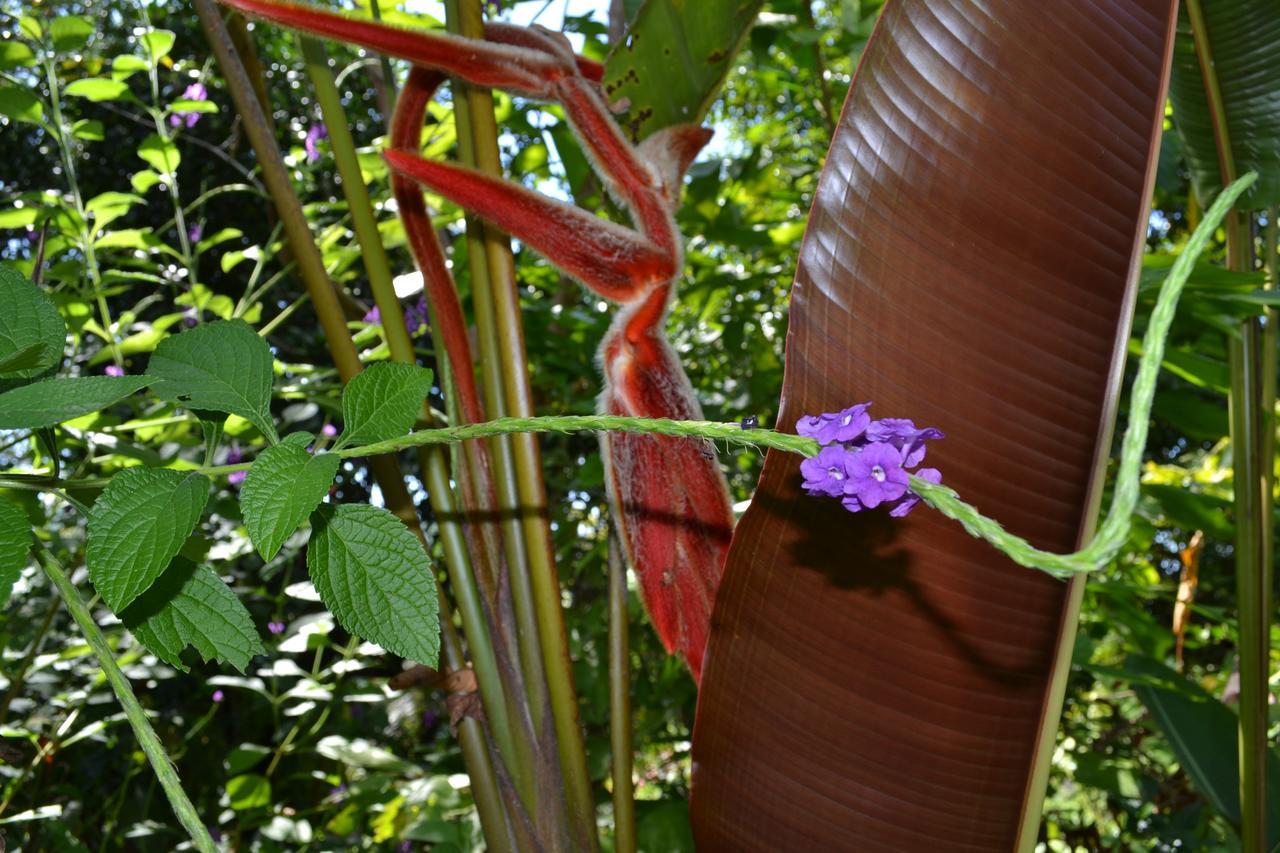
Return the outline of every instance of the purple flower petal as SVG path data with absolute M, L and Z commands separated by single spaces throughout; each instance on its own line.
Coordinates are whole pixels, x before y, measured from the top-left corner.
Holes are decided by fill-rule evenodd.
M 321 435 L 327 438 L 333 438 L 338 435 L 338 431 L 335 425 L 331 423 L 327 423 L 322 426 Z
M 327 127 L 322 123 L 313 124 L 309 127 L 304 140 L 304 148 L 309 162 L 315 162 L 320 158 L 320 154 L 317 144 L 320 139 L 328 138 Z
M 872 420 L 866 411 L 872 404 L 868 402 L 850 407 L 838 413 L 824 414 L 825 422 L 814 437 L 823 444 L 851 442 L 861 437 Z
M 890 510 L 889 514 L 893 517 L 905 517 L 920 502 L 921 497 L 913 491 L 908 491 Z M 940 484 L 942 479 L 940 471 L 932 468 L 922 468 L 914 472 L 915 475 L 931 483 Z
M 798 435 L 806 437 L 815 438 L 826 423 L 827 415 L 819 415 L 817 416 L 808 415 L 800 417 L 796 425 L 796 431 Z
M 907 492 L 908 474 L 902 469 L 902 457 L 899 451 L 891 445 L 881 443 L 868 445 L 850 453 L 846 458 L 847 479 L 844 493 L 854 495 L 864 507 L 873 508 L 884 502 L 895 500 Z
M 284 623 L 279 621 L 270 621 L 267 626 L 269 633 L 276 635 L 283 633 L 286 627 Z
M 213 694 L 211 698 L 214 703 L 218 703 L 222 702 L 225 697 L 223 691 L 220 689 L 216 689 Z
M 228 484 L 233 485 L 237 485 L 243 482 L 247 477 L 247 471 L 236 471 L 229 474 L 227 478 Z
M 107 365 L 104 369 L 104 375 L 115 377 L 120 377 L 125 375 L 125 372 L 122 367 L 115 365 Z
M 824 447 L 817 456 L 805 459 L 800 466 L 804 481 L 803 486 L 809 494 L 839 497 L 845 493 L 847 484 L 847 457 L 850 453 L 841 446 Z

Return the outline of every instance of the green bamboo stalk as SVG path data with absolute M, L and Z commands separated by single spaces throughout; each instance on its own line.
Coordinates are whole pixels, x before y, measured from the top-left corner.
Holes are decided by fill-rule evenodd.
M 594 850 L 598 845 L 592 796 L 565 626 L 538 448 L 530 433 L 520 433 L 509 442 L 515 468 L 507 468 L 499 478 L 500 487 L 509 487 L 514 477 L 515 503 L 522 511 L 518 516 L 530 589 L 551 712 L 570 814 L 580 844 Z M 514 265 L 508 240 L 493 229 L 482 227 L 487 276 L 481 281 L 473 281 L 478 327 L 482 320 L 496 325 L 487 335 L 496 347 L 496 359 L 484 358 L 493 378 L 485 383 L 501 407 L 488 413 L 492 416 L 531 417 L 533 408 Z M 456 98 L 460 150 L 465 163 L 487 174 L 502 175 L 491 93 L 468 86 L 465 98 Z M 483 18 L 480 0 L 447 0 L 446 8 L 453 30 L 464 37 L 483 38 Z M 480 314 L 482 301 L 493 313 Z M 474 266 L 477 253 L 470 255 Z
M 609 650 L 608 665 L 609 673 L 612 798 L 614 813 L 614 850 L 618 853 L 636 853 L 637 847 L 634 794 L 632 725 L 630 681 L 629 619 L 626 563 L 617 530 L 611 522 L 608 546 L 609 596 L 608 601 L 609 623 Z
M 529 709 L 535 730 L 543 733 L 551 709 L 540 629 L 531 579 L 530 555 L 522 528 L 522 508 L 519 495 L 513 442 L 509 435 L 496 435 L 488 444 L 493 464 L 492 472 L 501 519 L 502 539 L 509 571 L 508 577 L 517 625 L 520 658 Z M 466 216 L 469 269 L 486 412 L 492 419 L 508 415 L 503 387 L 508 380 L 502 368 L 493 293 L 496 288 L 490 265 L 489 244 L 498 238 L 477 216 Z M 454 104 L 459 158 L 464 165 L 476 168 L 475 117 L 493 113 L 491 94 L 454 79 Z M 452 32 L 483 39 L 483 27 L 468 26 L 456 0 L 447 0 L 446 21 Z
M 496 746 L 527 809 L 536 812 L 537 792 L 534 782 L 529 741 L 516 737 L 515 715 L 502 682 L 502 674 L 461 529 L 444 451 L 433 447 L 425 456 L 425 476 L 444 547 L 445 560 L 458 602 L 482 700 Z M 326 125 L 355 232 L 393 362 L 416 364 L 414 349 L 395 290 L 389 260 L 380 235 L 345 114 L 322 44 L 314 38 L 298 37 L 309 76 Z M 424 407 L 425 414 L 430 417 L 430 408 Z
M 335 289 L 328 276 L 299 201 L 292 186 L 270 126 L 248 76 L 213 0 L 193 0 L 198 16 L 232 94 L 234 102 L 254 150 L 302 278 L 314 306 L 339 375 L 345 383 L 363 370 Z M 459 726 L 459 737 L 488 844 L 496 848 L 510 848 L 511 831 L 480 725 Z M 388 508 L 408 525 L 426 546 L 412 501 L 395 460 L 390 456 L 370 460 L 370 467 L 382 490 Z M 442 629 L 442 652 L 448 668 L 465 669 L 466 661 L 443 594 L 438 589 Z
M 39 556 L 42 567 L 59 592 L 73 618 L 77 623 L 115 694 L 179 821 L 200 853 L 216 853 L 217 849 L 207 828 L 183 788 L 177 772 L 125 676 L 121 670 L 105 637 L 60 563 L 44 549 L 40 547 Z
M 1263 350 L 1264 335 L 1260 318 L 1252 317 L 1243 321 L 1238 334 L 1228 341 L 1231 384 L 1229 399 L 1236 534 L 1235 545 L 1238 620 L 1239 700 L 1239 783 L 1242 849 L 1247 853 L 1263 850 L 1266 841 L 1268 696 L 1270 567 L 1272 557 L 1271 478 L 1273 441 L 1274 377 L 1274 349 Z M 1237 177 L 1226 108 L 1211 49 L 1210 36 L 1200 0 L 1185 0 L 1212 121 L 1222 180 L 1225 186 Z M 1227 268 L 1238 271 L 1254 270 L 1252 217 L 1233 206 L 1226 220 Z

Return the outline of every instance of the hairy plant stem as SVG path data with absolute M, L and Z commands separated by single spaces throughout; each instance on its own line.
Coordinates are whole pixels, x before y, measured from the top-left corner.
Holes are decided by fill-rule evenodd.
M 258 160 L 296 262 L 323 329 L 334 363 L 344 383 L 363 370 L 335 289 L 328 276 L 299 201 L 293 189 L 266 116 L 213 0 L 193 0 L 204 30 L 219 63 Z M 479 720 L 466 715 L 458 724 L 459 743 L 468 769 L 486 840 L 493 849 L 512 849 L 512 832 L 492 766 L 485 734 Z M 413 503 L 394 457 L 370 459 L 370 468 L 382 489 L 387 507 L 427 545 Z M 442 651 L 445 664 L 452 670 L 466 669 L 466 660 L 443 593 L 438 589 L 442 630 Z
M 529 739 L 516 738 L 515 716 L 503 684 L 489 624 L 465 546 L 444 449 L 433 447 L 422 458 L 424 479 L 441 534 L 448 575 L 455 591 L 485 713 L 492 728 L 492 738 L 527 809 L 535 811 L 538 794 L 534 781 Z M 363 180 L 353 140 L 322 44 L 313 38 L 299 36 L 303 57 L 324 119 L 366 271 L 379 313 L 384 336 L 393 361 L 411 364 L 416 362 L 412 343 L 394 287 L 390 265 L 378 228 L 369 194 Z M 424 417 L 430 422 L 433 416 L 429 407 L 424 406 Z
M 73 618 L 77 623 L 115 694 L 177 817 L 197 848 L 204 853 L 214 853 L 217 849 L 207 829 L 184 790 L 175 768 L 119 666 L 106 639 L 59 562 L 41 547 L 39 556 L 42 567 L 57 589 Z

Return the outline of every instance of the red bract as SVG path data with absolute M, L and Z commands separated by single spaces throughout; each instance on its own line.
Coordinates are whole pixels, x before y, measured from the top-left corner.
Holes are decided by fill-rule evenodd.
M 530 246 L 599 295 L 621 306 L 599 349 L 605 385 L 598 406 L 607 414 L 685 419 L 703 418 L 693 390 L 663 330 L 676 279 L 683 268 L 681 240 L 673 219 L 685 170 L 711 135 L 705 128 L 685 124 L 660 131 L 637 147 L 630 144 L 613 119 L 600 90 L 601 65 L 574 55 L 563 36 L 545 29 L 488 24 L 485 42 L 431 32 L 406 30 L 273 0 L 223 0 L 225 5 L 292 28 L 356 44 L 415 63 L 396 109 L 387 159 L 394 172 L 393 187 L 409 241 L 433 307 L 436 334 L 451 364 L 473 364 L 456 290 L 428 216 L 420 185 L 483 217 Z M 680 652 L 697 678 L 700 673 L 711 608 L 733 526 L 728 489 L 713 452 L 697 439 L 620 435 L 604 440 L 608 488 L 630 561 L 639 576 L 649 613 L 667 650 Z M 533 98 L 559 102 L 604 184 L 631 214 L 635 230 L 605 221 L 589 212 L 477 171 L 419 157 L 426 106 L 446 75 Z M 473 423 L 485 418 L 469 369 L 456 372 L 462 416 Z

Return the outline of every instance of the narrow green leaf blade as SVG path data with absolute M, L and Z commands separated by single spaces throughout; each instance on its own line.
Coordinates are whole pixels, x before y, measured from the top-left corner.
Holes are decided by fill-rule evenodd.
M 431 388 L 433 377 L 431 370 L 419 366 L 387 362 L 373 365 L 352 379 L 344 391 L 342 399 L 344 431 L 336 447 L 367 444 L 406 435 L 412 428 L 421 409 L 422 402 Z
M 306 558 L 312 580 L 323 602 L 346 629 L 378 644 L 397 655 L 431 666 L 437 665 L 440 645 L 440 629 L 436 586 L 429 559 L 419 542 L 400 520 L 386 510 L 364 504 L 322 505 L 312 516 L 313 531 Z
M 253 656 L 266 653 L 249 613 L 236 595 L 209 566 L 194 563 L 182 557 L 176 557 L 156 582 L 121 614 L 122 621 L 138 640 L 158 657 L 184 672 L 189 670 L 181 658 L 182 651 L 189 645 L 195 648 L 206 662 L 215 659 L 230 664 L 243 673 Z
M 277 437 L 270 413 L 272 382 L 272 355 L 266 343 L 248 324 L 238 320 L 212 322 L 161 341 L 151 358 L 146 372 L 155 379 L 154 392 L 164 399 L 179 402 L 191 409 L 207 409 L 237 415 L 251 422 L 274 443 Z
M 1134 676 L 1133 691 L 1147 708 L 1197 790 L 1236 826 L 1240 821 L 1239 764 L 1237 745 L 1238 718 L 1235 712 L 1218 699 L 1159 662 L 1136 655 L 1125 660 L 1125 671 Z M 1267 811 L 1268 837 L 1267 849 L 1275 849 L 1280 843 L 1280 798 L 1271 797 Z M 1272 748 L 1267 759 L 1268 788 L 1280 791 L 1280 755 Z
M 66 326 L 51 298 L 19 272 L 11 267 L 0 264 L 0 305 L 5 307 L 0 313 L 0 376 L 8 378 L 27 378 L 35 376 L 61 361 L 66 338 Z
M 13 586 L 27 562 L 28 555 L 32 541 L 32 530 L 29 518 L 17 505 L 5 498 L 0 498 L 0 608 L 4 607 L 7 602 Z
M 166 469 L 130 468 L 116 474 L 91 509 L 88 521 L 87 567 L 94 586 L 114 612 L 119 614 L 161 576 L 196 526 L 208 498 L 210 481 L 201 474 Z
M 264 560 L 272 560 L 284 542 L 319 504 L 326 495 L 340 464 L 339 456 L 329 452 L 312 457 L 302 445 L 290 440 L 291 436 L 283 442 L 267 449 L 255 459 L 241 488 L 240 497 L 245 522 L 251 540 Z
M 155 379 L 144 376 L 89 376 L 91 377 L 52 378 L 16 388 L 0 394 L 0 429 L 34 429 L 51 426 L 107 408 L 152 383 Z
M 1242 209 L 1257 209 L 1280 202 L 1280 111 L 1277 107 L 1277 94 L 1280 90 L 1280 13 L 1274 0 L 1201 0 L 1210 49 L 1226 116 L 1226 128 L 1237 176 L 1251 170 L 1259 173 L 1258 181 L 1243 195 L 1238 206 Z M 1213 113 L 1210 109 L 1188 15 L 1185 8 L 1180 12 L 1170 80 L 1170 96 L 1174 109 L 1174 122 L 1198 197 L 1206 205 L 1221 191 L 1223 184 Z
M 627 31 L 627 38 L 614 49 L 607 62 L 604 84 L 607 99 L 613 103 L 626 103 L 630 107 L 620 123 L 633 139 L 640 140 L 668 126 L 700 122 L 717 94 L 742 43 L 763 4 L 762 0 L 702 0 L 696 4 L 679 0 L 648 0 L 640 9 Z

